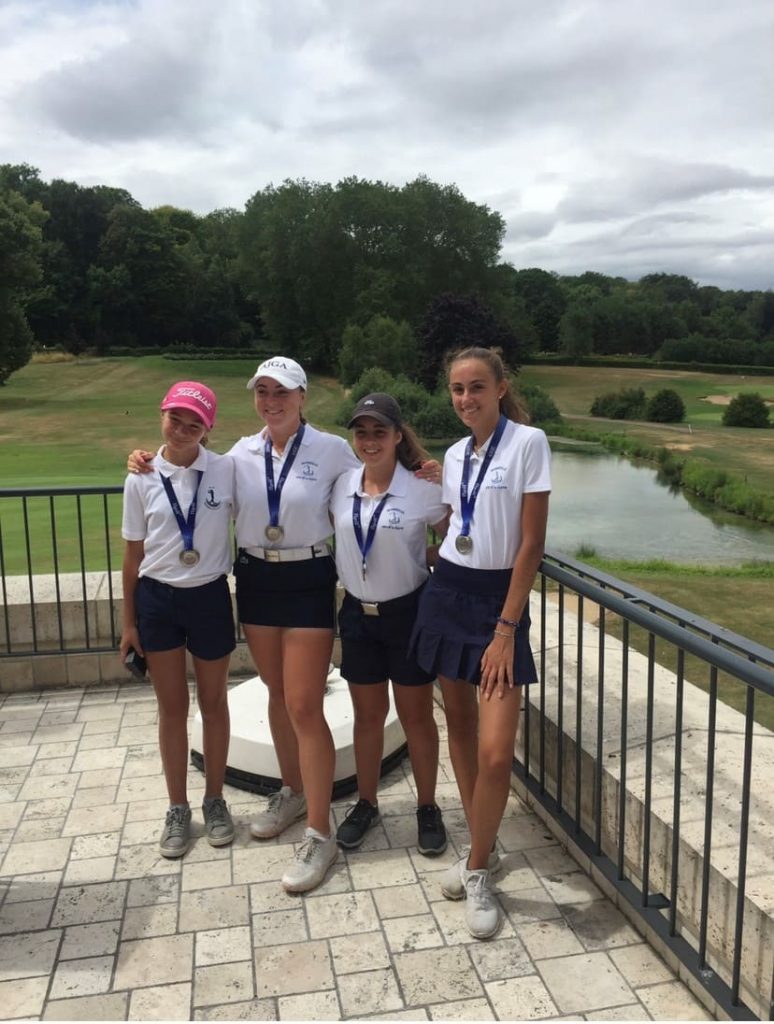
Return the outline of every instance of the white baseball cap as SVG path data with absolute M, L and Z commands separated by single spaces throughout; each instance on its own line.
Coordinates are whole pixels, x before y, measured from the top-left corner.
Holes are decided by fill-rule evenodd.
M 274 356 L 264 361 L 258 368 L 246 385 L 247 389 L 254 389 L 258 380 L 263 377 L 271 378 L 291 390 L 298 388 L 307 389 L 307 380 L 305 372 L 298 362 L 286 357 Z

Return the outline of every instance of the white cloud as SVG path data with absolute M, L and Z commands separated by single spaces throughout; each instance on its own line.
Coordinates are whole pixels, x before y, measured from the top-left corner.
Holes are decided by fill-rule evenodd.
M 0 161 L 33 163 L 43 175 L 126 187 L 146 206 L 170 202 L 203 212 L 220 205 L 238 206 L 265 184 L 299 176 L 334 181 L 353 174 L 401 184 L 420 173 L 457 185 L 469 197 L 501 211 L 509 226 L 503 255 L 519 266 L 538 265 L 564 272 L 598 269 L 633 277 L 652 270 L 673 270 L 713 284 L 774 287 L 774 177 L 774 80 L 769 52 L 774 13 L 769 0 L 743 0 L 731 6 L 668 0 L 485 0 L 475 5 L 459 0 L 383 0 L 373 5 L 354 0 L 146 0 L 91 3 L 81 0 L 13 0 L 0 6 Z

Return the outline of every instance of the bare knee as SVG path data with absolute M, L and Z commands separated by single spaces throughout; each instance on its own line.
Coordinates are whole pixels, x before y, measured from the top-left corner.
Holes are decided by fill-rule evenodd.
M 324 724 L 325 720 L 321 701 L 314 701 L 294 698 L 285 702 L 288 715 L 296 732 L 312 731 Z
M 513 751 L 505 748 L 485 745 L 480 744 L 478 754 L 478 767 L 479 775 L 493 779 L 500 779 L 510 777 L 513 763 Z
M 369 701 L 367 705 L 359 705 L 356 700 L 353 708 L 355 728 L 365 731 L 383 730 L 389 709 L 389 700 L 385 694 L 384 700 Z

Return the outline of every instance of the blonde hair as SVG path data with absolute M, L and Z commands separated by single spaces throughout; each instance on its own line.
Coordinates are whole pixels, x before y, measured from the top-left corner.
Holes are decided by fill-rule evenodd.
M 515 423 L 530 424 L 530 416 L 519 395 L 513 390 L 512 385 L 511 375 L 502 357 L 502 350 L 498 348 L 487 348 L 476 346 L 470 346 L 465 348 L 451 351 L 445 356 L 445 366 L 447 381 L 452 367 L 456 362 L 467 360 L 478 360 L 484 362 L 488 367 L 497 383 L 505 382 L 506 386 L 505 392 L 499 401 L 500 412 Z

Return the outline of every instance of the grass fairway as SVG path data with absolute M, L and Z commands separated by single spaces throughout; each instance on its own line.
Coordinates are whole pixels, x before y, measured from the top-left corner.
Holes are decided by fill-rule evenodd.
M 126 454 L 135 447 L 155 448 L 160 444 L 159 405 L 166 390 L 175 380 L 192 378 L 202 380 L 215 390 L 220 405 L 216 425 L 211 435 L 211 448 L 222 453 L 241 436 L 256 432 L 260 425 L 245 385 L 256 365 L 245 360 L 172 361 L 157 357 L 86 359 L 55 363 L 33 362 L 14 375 L 0 391 L 0 478 L 3 486 L 45 487 L 97 483 L 122 484 L 125 474 Z M 306 411 L 311 421 L 335 430 L 333 420 L 344 393 L 336 380 L 318 377 L 310 390 Z
M 723 406 L 705 400 L 709 397 L 732 397 L 741 392 L 758 392 L 766 399 L 774 401 L 774 377 L 748 377 L 654 369 L 650 370 L 609 367 L 526 366 L 521 373 L 525 382 L 538 384 L 548 390 L 562 413 L 571 423 L 598 432 L 627 434 L 652 446 L 662 446 L 687 454 L 714 467 L 731 470 L 752 486 L 762 491 L 774 493 L 774 430 L 722 427 Z M 648 396 L 663 388 L 673 388 L 680 396 L 686 405 L 686 421 L 680 424 L 656 424 L 636 421 L 620 421 L 590 417 L 589 410 L 593 399 L 600 394 L 624 388 L 642 387 Z
M 763 563 L 735 568 L 713 568 L 626 563 L 590 558 L 589 563 L 663 599 L 693 612 L 714 623 L 766 646 L 772 645 L 771 617 L 774 606 L 774 563 Z M 744 713 L 746 700 L 746 686 L 719 672 L 719 695 L 724 702 Z M 685 659 L 685 678 L 706 691 L 709 687 L 709 669 L 701 660 L 689 655 Z M 774 698 L 757 695 L 755 719 L 774 731 Z M 669 643 L 657 639 L 655 656 L 657 662 L 676 672 L 677 650 Z M 630 629 L 630 646 L 647 656 L 649 635 L 642 628 L 634 626 Z M 622 635 L 622 622 L 617 616 L 608 615 L 606 632 L 620 639 Z
M 14 375 L 0 391 L 0 482 L 4 488 L 123 484 L 127 453 L 136 447 L 156 448 L 160 443 L 159 404 L 168 387 L 177 379 L 200 379 L 215 389 L 220 409 L 210 442 L 213 450 L 224 452 L 241 436 L 254 433 L 261 427 L 245 384 L 255 370 L 255 362 L 243 360 L 174 361 L 156 357 L 131 358 L 82 359 L 65 362 L 33 362 Z M 49 499 L 29 498 L 25 525 L 21 499 L 8 499 L 2 508 L 1 533 L 3 565 L 8 575 L 27 571 L 26 534 L 31 536 L 33 573 L 52 572 L 54 567 L 54 537 L 59 571 L 76 571 L 80 565 L 76 497 L 58 497 L 53 529 Z M 80 503 L 83 520 L 84 552 L 87 570 L 103 570 L 108 563 L 103 498 L 85 495 Z M 344 393 L 334 378 L 315 377 L 305 408 L 309 420 L 343 434 L 333 423 Z M 109 549 L 113 568 L 120 566 L 123 544 L 120 537 L 121 495 L 109 496 Z

